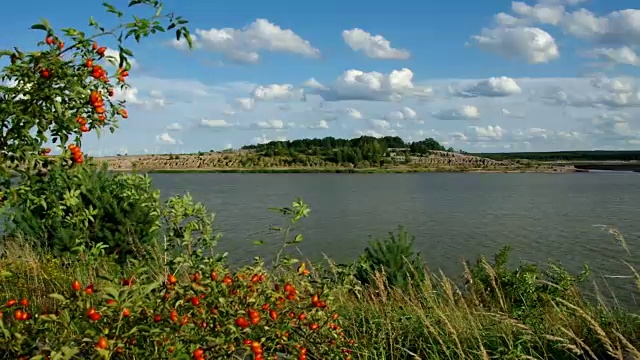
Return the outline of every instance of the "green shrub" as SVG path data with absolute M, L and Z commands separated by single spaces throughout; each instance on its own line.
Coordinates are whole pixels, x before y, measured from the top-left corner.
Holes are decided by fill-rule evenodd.
M 553 264 L 547 269 L 541 269 L 534 263 L 522 263 L 514 269 L 510 269 L 507 265 L 510 251 L 510 246 L 505 246 L 494 256 L 494 260 L 491 264 L 482 256 L 473 267 L 467 263 L 469 271 L 467 275 L 468 281 L 467 288 L 483 306 L 501 310 L 509 313 L 515 318 L 529 324 L 539 320 L 539 315 L 553 305 L 553 301 L 559 299 L 564 300 L 577 298 L 578 290 L 577 285 L 588 278 L 590 272 L 587 266 L 581 274 L 573 275 L 559 265 Z
M 388 285 L 399 287 L 406 287 L 411 281 L 424 279 L 425 273 L 425 265 L 419 254 L 416 254 L 413 250 L 413 243 L 415 236 L 409 235 L 401 225 L 398 229 L 397 234 L 389 233 L 389 237 L 384 240 L 373 240 L 360 256 L 356 263 L 355 270 L 355 275 L 358 280 L 364 284 L 371 284 L 377 273 L 383 273 L 386 281 Z
M 159 192 L 152 187 L 150 178 L 141 175 L 111 174 L 104 168 L 88 165 L 69 169 L 54 165 L 45 176 L 31 179 L 29 190 L 11 202 L 11 221 L 6 232 L 11 236 L 22 236 L 37 241 L 40 246 L 51 250 L 55 255 L 77 250 L 92 248 L 98 244 L 106 245 L 105 253 L 115 255 L 122 263 L 130 255 L 141 252 L 141 248 L 158 240 L 158 226 L 160 219 L 160 207 Z

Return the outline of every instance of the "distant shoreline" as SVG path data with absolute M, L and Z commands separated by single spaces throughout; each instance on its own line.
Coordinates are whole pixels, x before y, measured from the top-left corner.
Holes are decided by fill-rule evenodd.
M 414 173 L 564 173 L 587 172 L 570 167 L 557 167 L 553 168 L 540 169 L 532 168 L 523 168 L 487 169 L 480 168 L 474 169 L 452 168 L 363 168 L 359 169 L 353 168 L 250 168 L 213 168 L 191 169 L 109 169 L 112 171 L 121 172 L 158 173 L 231 173 L 305 173 L 309 174 L 330 173 L 355 174 L 391 174 Z

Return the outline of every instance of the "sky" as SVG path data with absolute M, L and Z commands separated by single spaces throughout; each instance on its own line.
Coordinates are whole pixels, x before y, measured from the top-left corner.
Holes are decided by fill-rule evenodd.
M 637 0 L 458 0 L 440 1 L 326 0 L 319 2 L 274 0 L 269 2 L 241 0 L 226 2 L 202 0 L 166 0 L 165 8 L 188 19 L 196 48 L 189 50 L 171 34 L 158 35 L 130 46 L 135 55 L 129 82 L 133 87 L 117 96 L 128 101 L 129 116 L 114 134 L 88 135 L 83 141 L 84 152 L 93 155 L 196 152 L 232 148 L 271 141 L 321 137 L 398 136 L 409 142 L 432 137 L 445 145 L 471 152 L 640 149 L 640 11 Z M 54 1 L 25 0 L 9 2 L 4 8 L 11 16 L 0 23 L 0 32 L 12 35 L 0 37 L 0 48 L 32 49 L 43 33 L 28 28 L 44 16 L 55 28 L 85 28 L 89 18 L 110 19 L 97 1 L 65 0 L 65 7 Z M 114 0 L 113 4 L 123 8 L 128 1 Z

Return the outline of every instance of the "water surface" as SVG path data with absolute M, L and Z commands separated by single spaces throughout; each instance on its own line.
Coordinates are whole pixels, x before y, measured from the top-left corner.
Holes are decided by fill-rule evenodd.
M 299 248 L 306 257 L 318 260 L 324 254 L 340 262 L 352 260 L 366 247 L 370 235 L 381 238 L 401 224 L 416 237 L 415 248 L 421 252 L 432 268 L 441 268 L 449 274 L 459 274 L 461 258 L 474 259 L 481 254 L 491 255 L 506 243 L 511 244 L 515 258 L 536 261 L 559 260 L 571 269 L 578 269 L 585 261 L 597 272 L 609 275 L 629 275 L 629 270 L 619 263 L 622 259 L 638 265 L 633 256 L 628 256 L 611 235 L 594 225 L 603 224 L 614 226 L 624 234 L 632 255 L 637 250 L 640 233 L 640 173 L 599 172 L 564 174 L 496 174 L 462 173 L 386 174 L 152 174 L 154 185 L 159 188 L 164 196 L 189 192 L 216 214 L 216 227 L 224 234 L 219 249 L 230 252 L 231 262 L 245 262 L 257 255 L 269 256 L 278 249 L 278 240 L 267 231 L 268 226 L 282 223 L 281 217 L 267 208 L 288 206 L 297 195 L 312 207 L 311 216 L 300 223 L 299 229 L 306 238 Z M 252 245 L 255 239 L 263 239 L 267 244 L 260 246 Z M 615 288 L 621 280 L 611 280 Z

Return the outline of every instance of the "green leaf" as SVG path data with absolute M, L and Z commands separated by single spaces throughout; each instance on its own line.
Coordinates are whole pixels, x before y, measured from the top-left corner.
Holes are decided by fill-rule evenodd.
M 294 243 L 301 243 L 303 240 L 303 235 L 301 234 L 297 234 L 294 239 L 293 242 Z
M 45 25 L 41 24 L 35 24 L 31 26 L 31 29 L 38 30 L 48 31 L 47 27 Z
M 56 300 L 64 302 L 66 299 L 63 295 L 55 293 L 53 294 L 49 294 L 48 297 L 49 297 Z
M 263 245 L 264 243 L 264 241 L 262 240 L 257 240 L 253 241 L 253 244 L 256 245 Z
M 120 46 L 119 48 L 120 52 L 121 52 L 126 55 L 129 56 L 133 56 L 133 52 L 130 50 L 126 48 L 124 48 Z
M 167 28 L 167 30 L 171 30 L 176 27 L 176 24 L 175 23 L 171 23 Z

